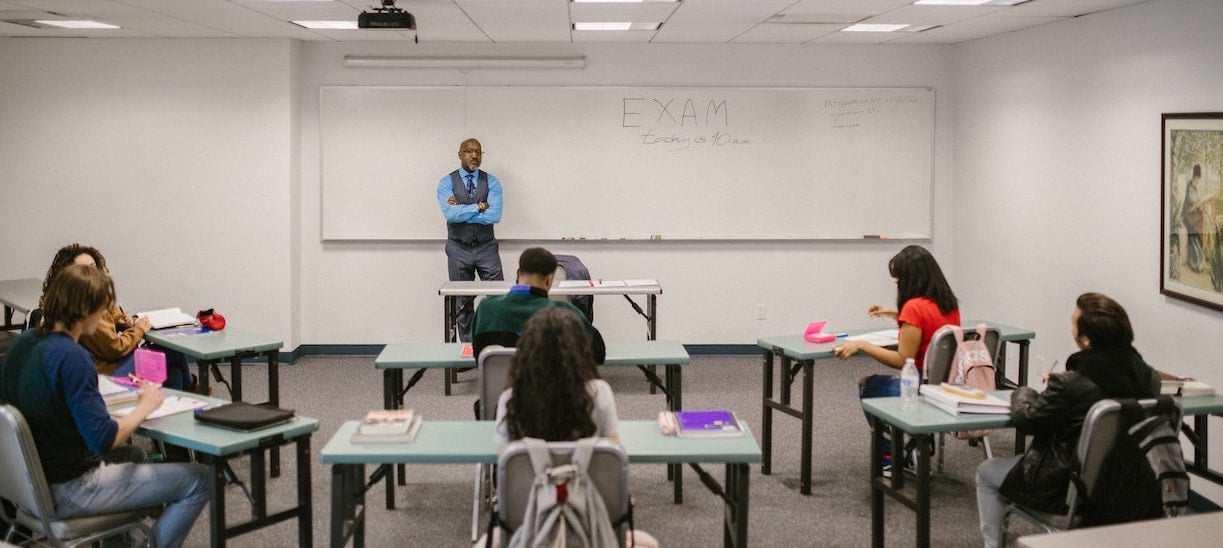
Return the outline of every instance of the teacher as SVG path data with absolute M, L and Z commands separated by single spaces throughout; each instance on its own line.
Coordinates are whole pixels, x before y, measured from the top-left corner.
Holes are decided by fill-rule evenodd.
M 502 266 L 499 254 L 499 244 L 495 238 L 493 225 L 501 220 L 503 200 L 501 183 L 495 176 L 479 169 L 482 161 L 482 147 L 478 140 L 470 138 L 461 142 L 458 153 L 460 168 L 440 179 L 437 189 L 437 199 L 443 216 L 447 223 L 446 251 L 450 281 L 474 281 L 477 272 L 481 280 L 503 280 Z M 459 297 L 456 321 L 460 341 L 469 343 L 474 297 Z

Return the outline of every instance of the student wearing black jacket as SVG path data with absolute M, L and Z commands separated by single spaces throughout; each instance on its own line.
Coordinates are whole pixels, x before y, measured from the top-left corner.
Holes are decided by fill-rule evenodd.
M 978 468 L 976 478 L 980 527 L 986 548 L 1001 546 L 1003 520 L 1006 504 L 1003 496 L 1032 508 L 1049 511 L 1064 511 L 1073 457 L 1086 413 L 1098 401 L 1108 398 L 1147 398 L 1157 396 L 1160 390 L 1159 375 L 1132 346 L 1133 332 L 1125 310 L 1113 299 L 1098 293 L 1084 293 L 1078 297 L 1072 319 L 1072 334 L 1080 350 L 1067 359 L 1066 372 L 1047 376 L 1047 389 L 1040 393 L 1027 386 L 1021 387 L 1012 394 L 1011 415 L 1015 426 L 1035 438 L 1025 454 L 1012 457 L 985 460 Z

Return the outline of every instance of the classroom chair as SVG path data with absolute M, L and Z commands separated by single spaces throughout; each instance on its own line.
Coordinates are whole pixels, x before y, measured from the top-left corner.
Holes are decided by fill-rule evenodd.
M 43 310 L 40 308 L 33 308 L 26 316 L 26 323 L 25 328 L 29 329 L 37 327 L 41 322 L 43 315 Z
M 942 326 L 933 334 L 925 356 L 925 366 L 928 384 L 937 385 L 948 381 L 957 347 L 955 335 L 949 326 Z M 987 326 L 986 331 L 985 343 L 995 367 L 999 367 L 998 356 L 1000 345 L 1000 333 L 997 327 Z M 945 433 L 939 433 L 937 452 L 937 471 L 942 472 L 944 467 Z M 992 458 L 992 449 L 989 443 L 989 437 L 986 436 L 973 441 L 981 443 L 986 458 Z M 967 326 L 963 328 L 964 340 L 975 340 L 977 336 L 975 326 Z M 971 441 L 969 445 L 977 445 Z
M 500 542 L 494 546 L 506 546 L 511 535 L 523 523 L 536 473 L 532 465 L 526 442 L 521 440 L 510 443 L 499 457 L 497 468 L 497 499 L 493 514 L 501 526 Z M 611 522 L 616 529 L 621 548 L 626 544 L 626 533 L 631 525 L 632 506 L 629 493 L 628 472 L 628 457 L 619 445 L 609 440 L 593 440 L 593 451 L 588 467 L 588 474 L 603 500 Z M 570 463 L 581 442 L 546 442 L 546 446 L 555 466 Z
M 1003 523 L 1004 537 L 1011 537 L 1009 527 L 1012 516 L 1017 516 L 1049 533 L 1076 528 L 1082 525 L 1082 517 L 1079 512 L 1083 503 L 1090 500 L 1100 487 L 1105 464 L 1117 441 L 1127 435 L 1121 403 L 1113 399 L 1104 399 L 1094 404 L 1086 415 L 1077 445 L 1078 469 L 1076 473 L 1081 480 L 1084 492 L 1080 493 L 1078 483 L 1070 480 L 1066 498 L 1067 510 L 1064 514 L 1038 511 L 1013 502 L 1008 504 Z M 1145 416 L 1153 416 L 1158 400 L 1153 398 L 1138 401 Z M 1171 409 L 1172 424 L 1180 424 L 1184 412 L 1178 403 Z
M 494 420 L 500 395 L 507 385 L 509 369 L 516 349 L 494 344 L 484 348 L 478 359 L 478 368 L 479 420 Z M 475 541 L 479 534 L 479 525 L 482 511 L 489 506 L 493 490 L 493 471 L 488 465 L 478 464 L 476 470 L 476 476 L 473 499 L 471 539 Z
M 9 529 L 4 541 L 12 541 L 17 527 L 24 527 L 54 546 L 69 547 L 93 543 L 120 533 L 140 531 L 150 547 L 155 544 L 150 527 L 145 524 L 144 518 L 160 508 L 155 507 L 94 516 L 63 519 L 53 518 L 55 507 L 28 423 L 14 406 L 0 404 L 0 497 L 11 502 L 18 508 L 12 517 L 0 512 Z

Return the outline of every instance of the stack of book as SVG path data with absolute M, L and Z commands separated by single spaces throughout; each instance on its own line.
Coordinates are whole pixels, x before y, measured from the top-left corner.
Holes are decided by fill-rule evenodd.
M 138 398 L 138 389 L 134 386 L 127 386 L 116 383 L 111 377 L 102 374 L 98 374 L 98 384 L 99 392 L 102 396 L 107 406 L 115 406 L 136 401 Z
M 1161 394 L 1185 396 L 1213 396 L 1216 392 L 1214 387 L 1204 383 L 1190 379 L 1180 379 L 1176 380 L 1161 380 Z
M 1009 402 L 989 394 L 961 386 L 944 383 L 940 385 L 922 385 L 920 391 L 928 403 L 952 415 L 958 416 L 966 414 L 1010 414 Z
M 354 443 L 398 443 L 409 442 L 414 439 L 422 421 L 421 416 L 417 414 L 411 409 L 379 410 L 370 411 L 349 440 Z

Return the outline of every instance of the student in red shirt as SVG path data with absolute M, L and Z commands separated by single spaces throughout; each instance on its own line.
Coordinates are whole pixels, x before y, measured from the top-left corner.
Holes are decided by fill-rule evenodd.
M 903 249 L 889 261 L 889 271 L 897 285 L 897 308 L 886 308 L 880 305 L 872 305 L 868 310 L 869 316 L 896 319 L 899 327 L 897 349 L 884 348 L 864 341 L 847 341 L 835 347 L 834 352 L 837 357 L 845 359 L 859 352 L 865 353 L 879 362 L 897 370 L 903 368 L 906 359 L 913 358 L 919 371 L 924 371 L 924 356 L 935 331 L 945 325 L 960 325 L 960 315 L 957 300 L 935 258 L 922 246 L 910 245 Z M 900 396 L 899 377 L 894 375 L 871 375 L 860 380 L 860 398 Z

